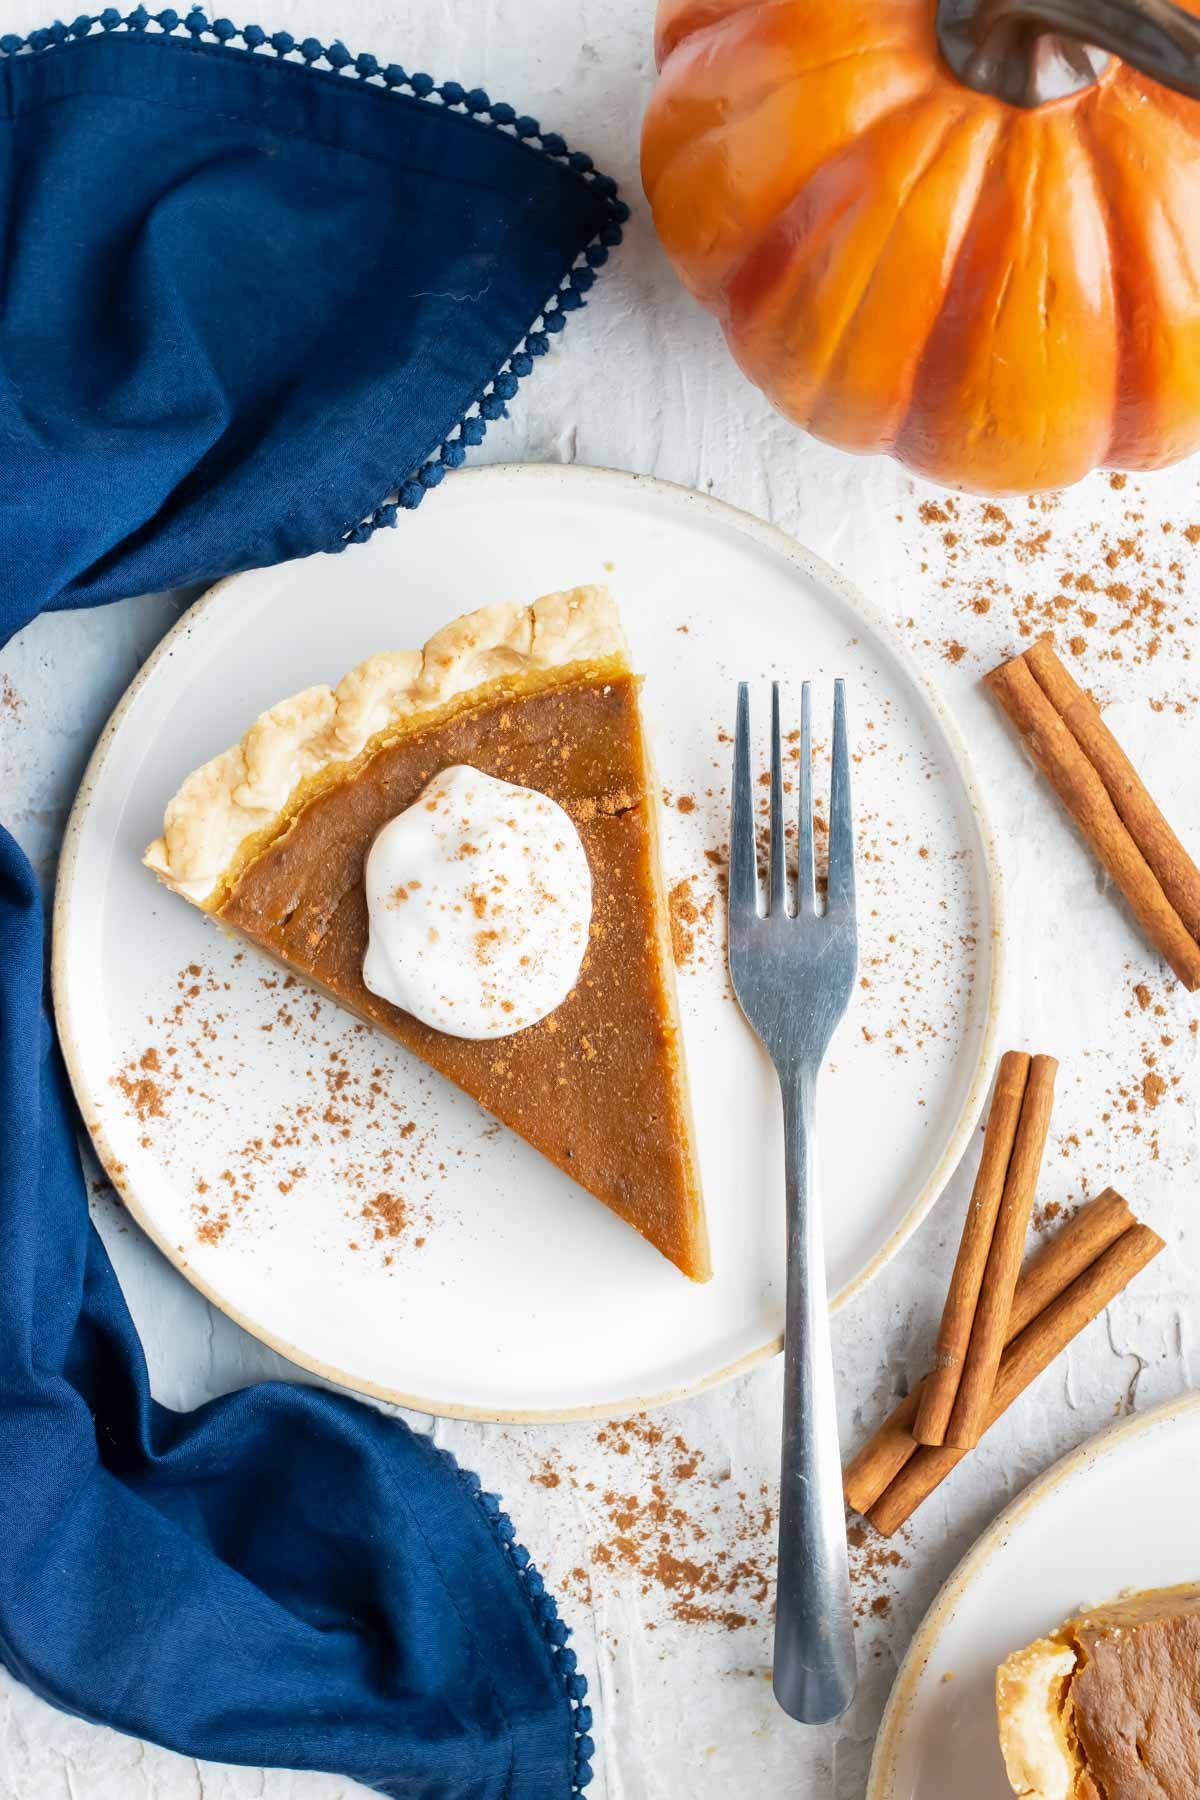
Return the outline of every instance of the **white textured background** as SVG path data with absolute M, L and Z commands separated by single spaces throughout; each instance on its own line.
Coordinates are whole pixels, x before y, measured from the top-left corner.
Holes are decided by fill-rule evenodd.
M 1020 624 L 1055 622 L 1070 665 L 1112 706 L 1111 721 L 1185 835 L 1200 839 L 1198 630 L 1190 603 L 1200 571 L 1200 499 L 1194 465 L 1117 488 L 1098 475 L 1059 501 L 1006 503 L 999 518 L 968 500 L 940 519 L 946 500 L 887 463 L 852 460 L 801 438 L 774 416 L 726 358 L 716 326 L 683 295 L 655 243 L 637 178 L 638 127 L 652 77 L 650 0 L 265 0 L 258 23 L 331 39 L 486 89 L 560 130 L 618 178 L 635 213 L 624 246 L 567 333 L 522 390 L 512 422 L 493 428 L 478 459 L 578 461 L 644 471 L 710 491 L 773 521 L 843 568 L 898 625 L 965 723 L 1002 840 L 1011 933 L 1004 1041 L 1057 1053 L 1064 1063 L 1040 1203 L 1055 1208 L 1113 1181 L 1169 1240 L 1169 1251 L 1072 1348 L 897 1540 L 893 1562 L 857 1553 L 862 1681 L 858 1703 L 837 1730 L 805 1733 L 777 1712 L 769 1694 L 771 1530 L 779 1389 L 777 1365 L 624 1431 L 587 1424 L 534 1430 L 440 1423 L 435 1432 L 500 1492 L 576 1626 L 597 1709 L 597 1800 L 818 1796 L 861 1800 L 880 1710 L 909 1637 L 937 1587 L 986 1522 L 1032 1476 L 1117 1414 L 1175 1393 L 1193 1382 L 1197 1261 L 1196 1022 L 1200 1012 L 1149 953 L 977 688 L 979 673 L 1021 644 Z M 110 710 L 180 603 L 156 598 L 39 621 L 0 656 L 0 812 L 50 881 L 65 817 L 89 751 Z M 0 1674 L 0 1794 L 13 1800 L 334 1800 L 352 1789 L 336 1779 L 205 1766 L 62 1717 Z M 855 1443 L 922 1367 L 939 1311 L 975 1153 L 926 1227 L 871 1290 L 835 1322 L 844 1436 Z M 178 1407 L 287 1368 L 205 1304 L 98 1191 L 95 1204 L 144 1337 L 157 1396 Z M 24 31 L 49 20 L 39 0 L 6 0 L 0 26 Z

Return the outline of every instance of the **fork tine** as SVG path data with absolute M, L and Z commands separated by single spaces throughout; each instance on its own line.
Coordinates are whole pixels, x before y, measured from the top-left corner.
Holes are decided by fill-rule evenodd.
M 779 682 L 772 682 L 770 800 L 770 887 L 769 914 L 783 917 L 787 916 L 787 861 L 786 840 L 783 817 L 783 786 Z
M 750 750 L 749 697 L 747 683 L 739 683 L 736 722 L 729 877 L 729 904 L 731 916 L 736 919 L 756 916 L 758 908 L 758 886 Z
M 801 730 L 799 772 L 799 853 L 797 915 L 815 915 L 815 895 L 813 826 L 810 682 L 804 681 L 801 691 Z
M 834 688 L 834 719 L 829 837 L 828 914 L 837 911 L 853 913 L 855 901 L 854 851 L 850 785 L 850 775 L 844 681 L 837 679 Z

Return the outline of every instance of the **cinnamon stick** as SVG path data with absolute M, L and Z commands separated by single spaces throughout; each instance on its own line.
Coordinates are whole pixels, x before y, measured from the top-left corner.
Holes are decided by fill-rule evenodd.
M 1019 1278 L 1006 1335 L 1009 1342 L 1018 1335 L 1113 1243 L 1136 1222 L 1124 1198 L 1108 1188 L 1085 1206 L 1033 1257 Z M 919 1447 L 910 1433 L 919 1410 L 924 1384 L 920 1381 L 843 1471 L 846 1503 L 855 1511 L 866 1516 Z
M 981 1285 L 977 1307 L 955 1401 L 943 1442 L 961 1449 L 972 1448 L 980 1437 L 1006 1339 L 1007 1326 L 1025 1247 L 1050 1120 L 1058 1062 L 1051 1056 L 1035 1055 L 1031 1062 L 1015 1139 Z
M 1019 1280 L 1006 1335 L 1006 1347 L 1131 1227 L 1139 1223 L 1123 1196 L 1111 1187 L 1080 1208 L 1077 1214 L 1031 1259 Z
M 1075 681 L 1045 638 L 1033 643 L 1025 654 L 1025 660 L 1039 686 L 1068 727 L 1102 781 L 1127 830 L 1192 939 L 1200 943 L 1200 869 L 1175 834 L 1107 725 L 1094 701 Z
M 1031 1061 L 1027 1053 L 1008 1051 L 1000 1060 L 983 1147 L 938 1333 L 932 1369 L 925 1380 L 911 1435 L 919 1444 L 943 1444 L 957 1394 L 979 1302 L 984 1275 L 1018 1125 Z
M 1010 1343 L 1003 1356 L 984 1424 L 988 1430 L 1038 1376 L 1046 1370 L 1071 1340 L 1095 1318 L 1164 1247 L 1163 1240 L 1145 1225 L 1135 1222 L 1051 1303 Z M 919 1447 L 868 1514 L 869 1521 L 883 1536 L 891 1536 L 933 1492 L 968 1452 L 947 1445 L 939 1448 Z
M 1099 773 L 1032 673 L 1025 656 L 1019 656 L 986 675 L 986 682 L 1021 735 L 1035 763 L 1050 782 L 1115 884 L 1119 887 L 1143 931 L 1190 992 L 1200 988 L 1200 946 L 1172 904 L 1155 873 L 1121 817 Z
M 906 1398 L 902 1399 L 884 1422 L 843 1470 L 843 1494 L 849 1509 L 866 1517 L 919 1447 L 912 1435 L 926 1377 L 921 1379 Z

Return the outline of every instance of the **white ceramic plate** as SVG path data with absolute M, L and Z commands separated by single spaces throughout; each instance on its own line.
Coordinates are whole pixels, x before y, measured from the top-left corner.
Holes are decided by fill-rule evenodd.
M 527 465 L 465 473 L 367 547 L 228 579 L 185 616 L 140 673 L 98 745 L 68 829 L 55 912 L 55 996 L 62 1039 L 81 1107 L 106 1168 L 135 1217 L 191 1281 L 249 1330 L 302 1365 L 348 1386 L 441 1414 L 534 1419 L 621 1412 L 700 1388 L 775 1350 L 782 1324 L 781 1147 L 776 1082 L 726 987 L 718 861 L 727 837 L 729 738 L 737 677 L 814 678 L 819 736 L 826 733 L 833 675 L 848 678 L 856 768 L 863 986 L 837 1039 L 822 1098 L 830 1288 L 840 1303 L 870 1277 L 922 1219 L 963 1150 L 982 1103 L 991 1057 L 1000 950 L 996 868 L 987 826 L 955 725 L 879 620 L 841 577 L 777 531 L 706 497 L 650 480 L 595 470 Z M 633 642 L 664 788 L 668 882 L 692 881 L 694 954 L 679 979 L 717 1277 L 698 1289 L 571 1182 L 402 1052 L 304 990 L 282 989 L 276 973 L 158 885 L 138 860 L 181 776 L 233 740 L 264 705 L 308 684 L 332 680 L 373 650 L 417 644 L 448 618 L 480 604 L 597 580 L 611 583 Z
M 1200 1580 L 1200 1394 L 1193 1393 L 1122 1421 L 1063 1459 L 1029 1487 L 991 1526 L 945 1584 L 917 1633 L 897 1677 L 876 1745 L 867 1800 L 1013 1800 L 996 1738 L 994 1671 L 1008 1653 L 1053 1629 L 1073 1613 L 1131 1589 L 1142 1590 Z

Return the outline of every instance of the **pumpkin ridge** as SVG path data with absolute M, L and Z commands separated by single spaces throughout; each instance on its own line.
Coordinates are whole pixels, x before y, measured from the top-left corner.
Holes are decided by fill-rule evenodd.
M 735 21 L 774 10 L 797 9 L 811 10 L 811 0 L 749 0 L 743 5 L 730 4 L 726 0 L 722 10 L 712 10 L 708 19 L 700 18 L 713 0 L 696 0 L 692 12 L 696 19 L 695 24 L 679 26 L 690 15 L 683 13 L 671 24 L 670 35 L 657 39 L 655 46 L 656 67 L 660 73 L 672 55 L 685 44 L 689 44 L 711 32 L 722 30 Z M 879 45 L 866 48 L 886 48 L 891 46 Z M 716 5 L 721 5 L 723 0 L 716 0 Z
M 914 112 L 931 99 L 936 83 L 931 84 L 901 104 L 880 115 L 871 125 L 848 144 L 844 144 L 809 173 L 777 210 L 764 228 L 727 272 L 723 283 L 728 303 L 719 315 L 726 323 L 732 314 L 738 286 L 749 276 L 756 259 L 767 255 L 772 237 L 779 235 L 788 216 L 801 200 L 810 184 L 842 156 L 894 127 L 905 114 Z M 911 181 L 905 191 L 905 198 L 913 190 Z M 849 196 L 847 204 L 853 204 L 853 196 Z M 914 171 L 914 182 L 921 171 Z M 947 131 L 954 121 L 947 121 Z
M 1123 442 L 1129 435 L 1122 413 L 1122 396 L 1141 394 L 1140 409 L 1147 404 L 1146 390 L 1154 381 L 1147 367 L 1148 358 L 1139 351 L 1134 321 L 1146 309 L 1146 293 L 1117 250 L 1122 242 L 1120 205 L 1101 176 L 1121 162 L 1121 145 L 1108 140 L 1119 129 L 1125 145 L 1137 147 L 1142 133 L 1142 112 L 1130 109 L 1108 120 L 1108 134 L 1100 129 L 1102 118 L 1098 109 L 1095 119 L 1089 121 L 1088 147 L 1096 172 L 1096 186 L 1105 195 L 1105 218 L 1110 240 L 1117 330 L 1117 363 L 1112 424 L 1106 460 L 1115 454 L 1124 468 L 1154 468 L 1162 459 L 1147 459 L 1133 442 Z M 1167 192 L 1159 191 L 1156 195 L 1158 217 L 1166 227 L 1181 270 L 1185 271 L 1193 294 L 1200 294 L 1200 279 L 1186 234 L 1181 231 Z M 1160 334 L 1167 335 L 1168 322 L 1163 294 L 1156 285 L 1153 290 L 1154 319 Z M 1123 83 L 1130 101 L 1155 104 L 1144 83 L 1130 79 Z M 1195 136 L 1187 117 L 1173 116 L 1172 123 Z M 1152 401 L 1157 412 L 1165 410 L 1162 400 Z M 1115 82 L 1110 98 L 1122 98 Z M 1196 449 L 1195 431 L 1186 450 Z M 1171 459 L 1185 451 L 1174 448 Z M 1122 71 L 1122 76 L 1132 76 L 1132 71 Z
M 930 339 L 924 374 L 897 454 L 923 473 L 985 492 L 1028 492 L 1063 487 L 1097 465 L 1108 440 L 1117 348 L 1109 237 L 1104 216 L 1096 206 L 1093 166 L 1073 114 L 1063 109 L 1050 118 L 1014 112 L 980 195 L 939 320 Z
M 1041 328 L 1039 335 L 1042 354 L 1043 386 L 1048 384 L 1050 371 L 1048 353 L 1051 303 L 1048 290 L 1050 277 L 1049 264 L 1049 247 L 1044 237 L 1042 241 L 1038 293 L 1038 315 Z M 1049 420 L 1048 407 L 1042 406 L 1040 418 L 1039 460 L 1037 466 L 1037 484 L 1040 488 L 1047 459 L 1049 434 Z M 1044 160 L 1040 156 L 1033 186 L 1036 191 L 1040 186 Z
M 1079 108 L 1075 116 L 1076 132 L 1086 153 L 1091 172 L 1094 201 L 1103 220 L 1108 254 L 1108 267 L 1116 331 L 1116 352 L 1113 389 L 1109 402 L 1109 423 L 1102 463 L 1108 464 L 1118 440 L 1118 409 L 1124 374 L 1130 359 L 1132 335 L 1130 328 L 1126 284 L 1121 274 L 1117 253 L 1117 218 L 1112 199 L 1102 178 L 1104 157 L 1097 130 L 1099 96 L 1097 92 L 1094 104 Z
M 668 32 L 656 37 L 654 48 L 656 67 L 660 73 L 669 57 L 683 44 L 691 42 L 708 31 L 725 25 L 735 16 L 758 13 L 769 7 L 793 5 L 797 0 L 748 0 L 747 4 L 735 7 L 716 0 L 722 10 L 713 10 L 706 19 L 701 17 L 712 5 L 712 0 L 695 0 L 691 10 L 682 12 L 672 21 Z M 689 17 L 694 17 L 695 23 L 688 23 Z
M 686 147 L 689 151 L 728 131 L 730 127 L 748 122 L 762 105 L 787 93 L 790 88 L 849 63 L 876 56 L 894 56 L 910 48 L 904 41 L 861 47 L 807 66 L 788 76 L 785 80 L 766 83 L 750 96 L 744 98 L 744 103 L 726 112 L 711 125 L 689 134 Z M 929 94 L 937 84 L 932 81 L 911 98 L 915 99 Z M 799 5 L 803 0 L 771 0 L 784 5 Z M 668 162 L 656 178 L 656 186 L 668 166 Z M 883 119 L 894 115 L 894 107 L 891 112 L 878 115 Z
M 752 100 L 722 114 L 714 123 L 693 131 L 667 155 L 652 175 L 646 171 L 647 147 L 643 142 L 643 181 L 659 233 L 670 255 L 680 255 L 680 233 L 673 226 L 675 193 L 679 187 L 700 191 L 701 181 L 695 171 L 696 163 L 704 164 L 707 147 L 733 132 L 753 132 L 757 113 L 776 104 L 810 79 L 823 80 L 830 71 L 858 63 L 860 71 L 874 58 L 883 74 L 871 76 L 871 93 L 883 91 L 884 96 L 862 131 L 842 133 L 825 159 L 799 176 L 762 222 L 739 220 L 739 233 L 722 247 L 720 263 L 708 265 L 713 246 L 709 241 L 684 270 L 686 285 L 719 317 L 725 316 L 729 291 L 748 259 L 755 254 L 780 212 L 785 210 L 824 164 L 908 108 L 927 100 L 939 85 L 934 76 L 909 69 L 903 46 L 830 58 L 783 80 L 758 88 Z M 897 61 L 902 68 L 894 84 L 904 90 L 898 99 L 886 92 L 887 73 Z M 654 137 L 654 111 L 648 115 L 644 137 Z
M 1047 292 L 1049 268 L 1048 243 L 1044 233 L 1039 239 L 1039 265 L 1037 275 L 1036 315 L 1038 328 L 1033 335 L 1040 359 L 1040 370 L 1036 386 L 1045 395 L 1049 380 L 1049 310 Z M 1042 134 L 1031 134 L 1032 153 L 1018 210 L 1027 218 L 1041 217 L 1040 191 L 1045 167 L 1045 146 Z M 1041 487 L 1047 457 L 1049 420 L 1047 406 L 1043 403 L 1038 414 L 1039 433 L 1034 481 L 1035 488 Z M 985 423 L 995 426 L 1000 410 L 992 404 L 992 390 L 989 382 Z M 1001 305 L 994 315 L 994 329 L 998 327 L 1004 311 Z M 993 371 L 997 365 L 994 355 L 990 360 Z M 1008 283 L 1004 292 L 1007 299 Z
M 944 284 L 943 298 L 953 290 L 961 260 L 966 251 L 983 191 L 994 168 L 1002 162 L 1012 124 L 1006 108 L 996 115 L 997 128 L 989 159 L 982 172 L 963 225 L 958 244 Z M 917 359 L 903 416 L 895 431 L 892 442 L 893 451 L 899 452 L 910 433 L 919 429 L 914 413 L 919 409 L 919 398 L 926 379 L 928 358 L 932 355 L 931 344 L 934 334 L 932 330 L 922 345 Z M 1007 292 L 1011 279 L 1011 267 L 1003 278 L 1000 302 Z M 999 315 L 998 307 L 992 323 Z
M 1182 125 L 1193 137 L 1200 133 L 1200 102 L 1164 87 L 1131 66 L 1122 64 L 1114 74 L 1101 84 L 1095 96 L 1098 110 L 1104 87 L 1109 86 L 1122 92 L 1127 91 L 1176 123 Z
M 812 14 L 814 0 L 758 0 L 755 4 L 729 11 L 677 45 L 682 59 L 667 58 L 646 114 L 642 132 L 642 172 L 648 194 L 670 175 L 677 175 L 679 159 L 727 132 L 748 126 L 762 107 L 788 94 L 796 84 L 877 56 L 920 61 L 922 86 L 933 80 L 924 66 L 924 47 L 914 33 L 911 14 L 886 7 L 884 18 L 874 23 L 878 36 L 843 51 L 834 47 L 827 31 L 816 49 L 799 29 Z M 766 61 L 755 86 L 738 82 L 733 91 L 712 73 L 747 56 Z M 714 39 L 696 54 L 697 38 Z M 697 112 L 712 123 L 691 122 Z M 703 64 L 704 76 L 697 80 L 697 62 Z M 771 65 L 782 60 L 782 70 Z
M 1187 238 L 1180 229 L 1178 222 L 1173 211 L 1169 205 L 1164 205 L 1162 215 L 1169 228 L 1172 239 L 1179 254 L 1181 265 L 1187 266 L 1192 260 L 1189 253 L 1189 247 Z M 1195 285 L 1193 271 L 1189 270 L 1193 275 L 1193 284 Z
M 879 265 L 893 239 L 902 215 L 926 176 L 931 171 L 957 126 L 969 115 L 966 107 L 943 119 L 935 141 L 927 146 L 927 150 L 898 199 L 890 226 L 878 246 L 870 269 L 847 317 L 830 349 L 815 391 L 810 416 L 816 417 L 827 394 L 831 373 L 847 335 L 861 312 L 879 270 Z M 894 113 L 888 116 L 894 125 L 896 117 Z
M 878 247 L 867 281 L 826 365 L 826 371 L 814 398 L 809 429 L 824 437 L 819 417 L 830 392 L 844 380 L 839 367 L 846 355 L 849 338 L 882 277 L 883 266 L 898 231 L 906 226 L 905 213 L 919 198 L 921 189 L 936 175 L 939 163 L 954 149 L 954 141 L 964 130 L 989 134 L 986 150 L 980 162 L 974 192 L 957 228 L 958 241 L 951 253 L 952 270 L 971 222 L 996 144 L 1000 141 L 1004 122 L 992 111 L 983 112 L 967 104 L 948 118 L 935 146 L 897 204 L 891 226 Z M 914 353 L 907 374 L 907 390 L 901 403 L 902 411 L 878 449 L 890 450 L 903 432 L 920 374 L 927 336 Z M 944 212 L 940 221 L 949 242 L 956 227 L 952 211 Z M 896 365 L 891 372 L 894 384 L 904 378 Z
M 1011 260 L 1004 275 L 988 325 L 988 379 L 985 389 L 985 405 L 975 422 L 971 435 L 971 442 L 975 443 L 995 428 L 1000 413 L 994 401 L 994 380 L 997 368 L 995 343 L 1013 285 L 1016 266 Z M 1040 136 L 1030 133 L 1033 150 L 1030 167 L 1026 171 L 1021 198 L 1014 201 L 1014 212 L 1027 218 L 1033 216 L 1033 200 L 1042 159 Z M 1038 346 L 1041 354 L 1043 383 L 1046 372 L 1046 346 L 1044 332 L 1038 334 Z M 1039 467 L 1045 462 L 1045 409 L 1042 413 L 1042 440 Z M 1006 134 L 1010 140 L 1016 133 L 1015 122 Z
M 971 212 L 966 222 L 954 261 L 945 284 L 945 295 L 953 291 L 958 278 L 960 263 L 967 252 L 981 198 L 988 180 L 997 169 L 1003 169 L 1013 126 L 1013 120 L 1006 108 L 1000 115 L 999 131 L 993 147 L 991 162 L 976 192 Z M 894 445 L 898 452 L 916 466 L 920 466 L 912 452 L 905 450 L 906 442 L 915 442 L 922 434 L 920 415 L 922 410 L 921 395 L 925 384 L 927 359 L 938 357 L 934 343 L 935 333 L 931 333 L 922 349 L 903 421 L 895 434 Z M 988 325 L 989 362 L 999 320 L 1013 280 L 1013 266 L 1010 262 L 1003 273 Z

